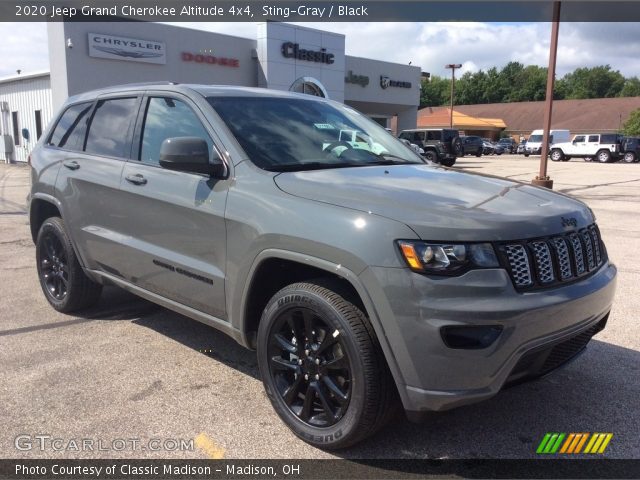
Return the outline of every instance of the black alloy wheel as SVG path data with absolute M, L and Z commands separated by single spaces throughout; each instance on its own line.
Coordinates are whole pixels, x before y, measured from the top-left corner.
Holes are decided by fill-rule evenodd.
M 39 282 L 47 300 L 52 307 L 58 311 L 66 313 L 89 307 L 98 302 L 103 287 L 87 276 L 78 260 L 72 243 L 62 219 L 58 217 L 52 217 L 45 220 L 41 226 L 36 241 L 36 264 Z
M 352 378 L 350 363 L 344 346 L 337 330 L 330 328 L 311 308 L 295 307 L 281 313 L 276 319 L 270 332 L 268 349 L 269 365 L 269 372 L 278 392 L 291 412 L 303 422 L 313 427 L 329 427 L 338 422 L 344 414 L 349 404 Z
M 261 377 L 269 400 L 282 421 L 300 438 L 310 444 L 322 449 L 338 449 L 350 446 L 375 433 L 399 412 L 398 393 L 373 328 L 357 298 L 342 279 L 318 278 L 285 286 L 273 295 L 263 310 L 257 333 L 257 356 Z
M 62 301 L 66 297 L 69 286 L 69 268 L 66 253 L 59 239 L 52 232 L 48 232 L 43 235 L 42 241 L 39 247 L 40 266 L 39 271 L 42 283 L 45 287 L 48 294 L 57 301 Z

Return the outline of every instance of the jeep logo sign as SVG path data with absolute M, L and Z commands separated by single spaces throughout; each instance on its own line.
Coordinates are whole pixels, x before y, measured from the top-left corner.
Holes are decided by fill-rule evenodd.
M 89 56 L 99 58 L 159 64 L 166 64 L 166 47 L 164 42 L 123 37 L 93 33 L 88 33 Z
M 389 87 L 407 88 L 411 88 L 412 86 L 411 82 L 408 82 L 393 80 L 386 76 L 380 75 L 380 85 L 383 90 Z
M 350 70 L 345 78 L 345 83 L 355 84 L 360 86 L 365 87 L 369 84 L 369 77 L 364 75 L 359 75 L 355 74 L 351 71 Z

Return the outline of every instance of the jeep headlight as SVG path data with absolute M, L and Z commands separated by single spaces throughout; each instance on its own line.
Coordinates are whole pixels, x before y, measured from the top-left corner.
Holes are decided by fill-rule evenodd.
M 397 242 L 403 257 L 411 269 L 416 272 L 446 275 L 451 275 L 475 268 L 499 268 L 499 263 L 493 247 L 490 243 L 436 243 L 416 241 L 401 240 Z

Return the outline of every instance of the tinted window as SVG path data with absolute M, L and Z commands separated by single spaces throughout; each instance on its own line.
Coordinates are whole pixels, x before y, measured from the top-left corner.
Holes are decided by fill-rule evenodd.
M 73 149 L 81 147 L 81 140 L 83 140 L 87 115 L 91 107 L 92 103 L 86 103 L 71 106 L 67 109 L 60 118 L 49 139 L 48 144 L 54 146 L 62 148 Z
M 206 140 L 211 154 L 213 144 L 207 132 L 198 118 L 191 108 L 182 101 L 170 98 L 149 98 L 143 129 L 141 145 L 140 158 L 143 162 L 151 164 L 159 164 L 160 149 L 162 144 L 167 138 L 182 137 L 196 137 Z
M 128 144 L 127 140 L 130 124 L 136 113 L 137 98 L 106 99 L 98 102 L 91 121 L 85 147 L 86 152 L 100 155 L 123 158 L 128 157 Z
M 607 144 L 612 144 L 618 142 L 618 136 L 615 134 L 604 134 L 600 136 L 600 143 Z
M 588 142 L 598 142 L 599 140 L 599 136 L 597 135 L 591 135 L 589 136 L 588 137 Z
M 429 141 L 440 140 L 441 138 L 441 132 L 439 131 L 427 131 L 426 133 L 428 142 Z

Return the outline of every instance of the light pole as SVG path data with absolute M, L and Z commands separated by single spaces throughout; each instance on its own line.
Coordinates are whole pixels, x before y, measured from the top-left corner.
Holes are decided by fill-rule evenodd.
M 560 1 L 553 2 L 553 15 L 551 36 L 549 60 L 546 93 L 544 117 L 543 134 L 539 175 L 532 180 L 532 184 L 552 189 L 553 187 L 553 181 L 547 174 L 547 167 L 549 148 L 549 139 L 551 124 L 554 85 L 555 77 L 557 49 L 560 18 Z
M 451 89 L 450 110 L 450 128 L 453 128 L 453 112 L 454 96 L 455 74 L 455 70 L 460 68 L 463 66 L 460 64 L 447 64 L 444 68 L 451 69 L 452 73 Z

